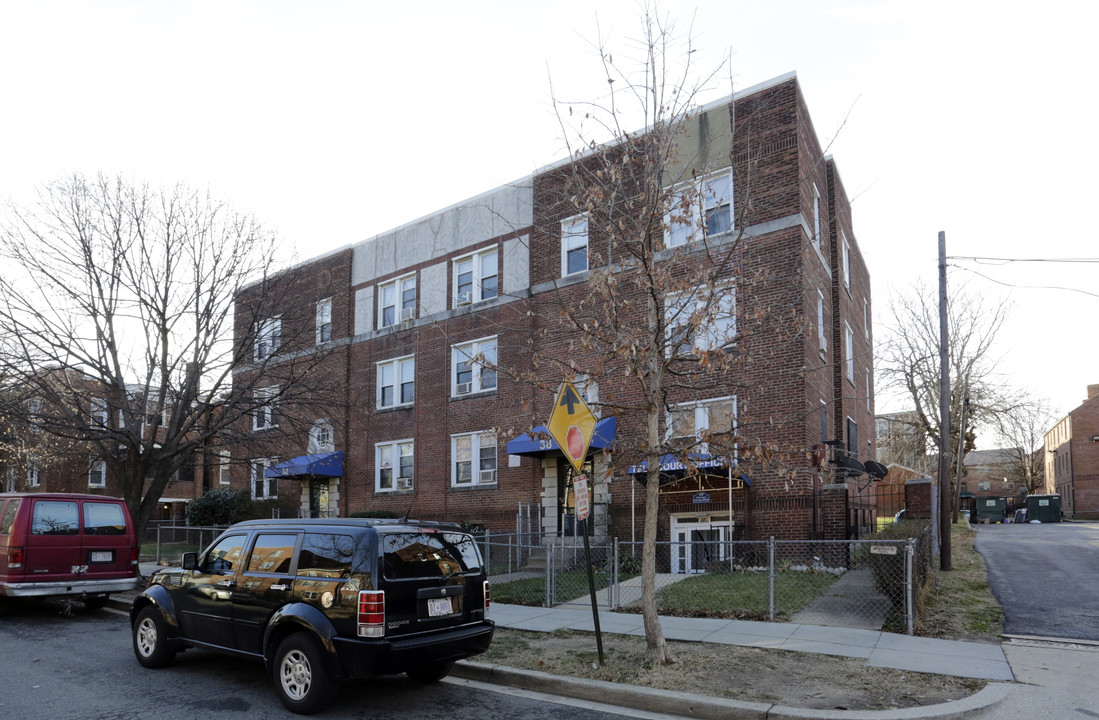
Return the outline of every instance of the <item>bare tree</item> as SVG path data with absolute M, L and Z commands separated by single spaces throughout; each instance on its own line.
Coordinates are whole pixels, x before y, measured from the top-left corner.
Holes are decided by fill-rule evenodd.
M 0 255 L 6 264 L 0 286 L 0 374 L 4 379 L 5 415 L 22 428 L 23 454 L 51 452 L 45 442 L 62 443 L 75 455 L 100 459 L 117 481 L 142 531 L 169 481 L 183 465 L 201 459 L 204 448 L 216 439 L 232 436 L 255 415 L 291 402 L 290 393 L 309 394 L 308 383 L 300 382 L 321 355 L 307 351 L 290 358 L 274 352 L 256 353 L 257 339 L 271 347 L 294 347 L 293 338 L 261 322 L 285 298 L 273 297 L 268 281 L 275 267 L 275 238 L 255 221 L 204 194 L 181 187 L 159 190 L 118 178 L 71 176 L 42 188 L 34 205 L 10 207 L 0 235 Z M 267 368 L 284 381 L 272 391 L 258 392 L 252 385 L 263 373 L 240 373 L 239 367 Z M 233 342 L 234 323 L 247 329 Z M 238 294 L 251 299 L 236 308 Z
M 949 357 L 951 386 L 950 397 L 950 435 L 947 446 L 955 459 L 950 464 L 953 487 L 957 488 L 957 452 L 963 454 L 975 448 L 973 428 L 982 423 L 996 423 L 1001 414 L 1011 411 L 1016 405 L 1003 379 L 997 372 L 994 343 L 1009 311 L 1008 305 L 1001 300 L 971 293 L 963 286 L 952 291 L 948 308 L 950 339 Z M 941 433 L 939 407 L 939 326 L 937 293 L 923 285 L 916 285 L 909 292 L 894 299 L 890 308 L 892 321 L 885 329 L 877 365 L 886 386 L 903 394 L 913 407 L 912 420 L 917 431 L 936 447 L 940 445 Z M 959 447 L 959 429 L 962 425 L 962 411 L 968 397 L 964 445 Z
M 1053 414 L 1046 399 L 1023 396 L 1012 408 L 997 415 L 996 424 L 1000 436 L 1004 454 L 1011 459 L 1012 465 L 1009 477 L 1014 485 L 1025 487 L 1027 494 L 1044 493 L 1046 488 L 1045 464 L 1042 452 L 1045 434 L 1057 419 Z

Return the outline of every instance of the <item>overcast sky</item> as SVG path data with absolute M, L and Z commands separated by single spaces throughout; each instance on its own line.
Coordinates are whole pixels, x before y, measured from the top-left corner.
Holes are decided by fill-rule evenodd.
M 74 171 L 120 173 L 136 179 L 208 187 L 238 209 L 254 213 L 303 259 L 357 242 L 528 174 L 563 156 L 562 136 L 552 112 L 550 82 L 559 98 L 591 99 L 605 86 L 591 46 L 601 31 L 622 58 L 638 28 L 638 3 L 589 0 L 388 3 L 360 2 L 185 2 L 0 0 L 0 67 L 4 67 L 0 139 L 0 198 L 27 199 L 37 185 Z M 1018 258 L 1099 258 L 1094 219 L 1099 148 L 1094 139 L 1097 6 L 1077 1 L 1018 2 L 702 0 L 663 4 L 683 34 L 694 27 L 697 68 L 710 68 L 731 52 L 731 73 L 703 96 L 703 102 L 796 70 L 818 134 L 834 158 L 854 203 L 854 230 L 873 279 L 874 316 L 880 337 L 891 297 L 918 281 L 937 283 L 937 232 L 946 230 L 949 255 Z M 989 265 L 955 262 L 950 282 L 1013 304 L 998 350 L 1004 376 L 1021 388 L 1046 397 L 1064 414 L 1084 399 L 1087 383 L 1099 383 L 1099 287 L 1096 263 Z M 878 412 L 902 409 L 897 402 L 881 396 Z

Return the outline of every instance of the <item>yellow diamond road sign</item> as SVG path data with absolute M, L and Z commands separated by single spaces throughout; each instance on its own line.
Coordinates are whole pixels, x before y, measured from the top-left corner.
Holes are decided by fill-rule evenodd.
M 565 381 L 558 393 L 548 426 L 548 431 L 578 473 L 582 471 L 582 466 L 592 439 L 597 420 L 572 384 Z

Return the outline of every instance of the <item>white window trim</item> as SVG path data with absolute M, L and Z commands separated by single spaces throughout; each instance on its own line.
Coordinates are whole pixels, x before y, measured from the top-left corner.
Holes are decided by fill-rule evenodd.
M 374 489 L 376 493 L 390 493 L 414 489 L 415 483 L 416 452 L 414 439 L 408 438 L 399 440 L 375 443 L 375 482 Z M 412 452 L 413 474 L 408 478 L 411 482 L 409 488 L 398 488 L 398 481 L 400 469 L 400 449 L 403 444 L 412 444 Z M 382 455 L 383 449 L 392 453 L 392 487 L 383 488 L 381 484 L 382 464 Z
M 109 413 L 106 400 L 98 398 L 93 398 L 90 402 L 89 414 L 90 426 L 100 428 L 106 428 L 109 420 Z
M 318 418 L 312 425 L 309 432 L 309 439 L 308 450 L 310 454 L 316 454 L 330 452 L 334 451 L 334 430 L 332 424 L 325 418 Z M 330 439 L 326 442 L 322 443 L 319 437 L 320 431 L 324 430 Z
M 561 233 L 561 276 L 577 275 L 591 269 L 590 244 L 590 221 L 589 216 L 585 213 L 572 216 L 561 221 L 560 225 Z M 575 250 L 580 249 L 580 245 L 570 248 L 570 240 L 581 237 L 580 233 L 570 233 L 565 230 L 579 224 L 580 222 L 584 222 L 583 244 L 585 260 L 584 267 L 580 270 L 570 273 L 568 267 L 568 253 L 570 249 Z
M 454 308 L 459 305 L 459 297 L 458 282 L 459 274 L 458 267 L 460 263 L 470 261 L 473 267 L 472 276 L 471 302 L 480 302 L 486 299 L 491 299 L 499 296 L 500 284 L 500 275 L 498 247 L 494 245 L 490 248 L 484 249 L 455 258 L 452 263 L 452 301 Z M 495 277 L 497 281 L 496 293 L 488 298 L 484 297 L 484 280 L 490 277 Z M 483 262 L 487 257 L 492 257 L 496 264 L 496 272 L 491 275 L 482 273 Z
M 500 462 L 499 435 L 495 430 L 482 430 L 477 432 L 455 434 L 451 435 L 451 473 L 450 486 L 454 488 L 461 487 L 494 486 L 498 485 L 499 481 Z M 485 435 L 492 435 L 496 456 L 496 465 L 493 471 L 493 480 L 482 482 L 480 464 L 481 438 Z M 470 483 L 459 483 L 457 443 L 460 438 L 471 438 Z
M 256 404 L 252 412 L 252 432 L 258 432 L 278 428 L 277 407 L 277 400 L 272 399 L 279 394 L 279 386 L 266 387 L 253 389 L 253 397 Z M 259 403 L 267 403 L 262 405 Z
M 332 317 L 332 306 L 333 298 L 329 297 L 321 300 L 317 303 L 315 316 L 316 320 L 315 335 L 315 344 L 319 345 L 332 341 L 332 332 L 333 328 Z M 322 328 L 326 326 L 328 329 L 328 339 L 322 338 Z
M 732 405 L 732 426 L 729 432 L 736 433 L 738 425 L 737 395 L 729 395 L 695 402 L 681 403 L 670 406 L 665 422 L 666 439 L 673 439 L 683 437 L 691 437 L 684 435 L 674 435 L 674 425 L 671 413 L 678 411 L 694 410 L 695 439 L 700 439 L 709 429 L 711 422 L 711 407 L 731 401 Z M 701 453 L 709 453 L 708 443 L 698 442 L 697 451 Z M 737 458 L 737 451 L 734 446 L 733 460 Z
M 870 337 L 869 330 L 869 320 L 868 299 L 864 297 L 863 301 L 864 329 L 864 335 L 865 339 L 869 342 Z
M 850 257 L 850 248 L 849 243 L 843 230 L 841 230 L 842 248 L 842 267 L 844 287 L 850 294 L 851 286 Z
M 823 290 L 818 288 L 817 321 L 819 353 L 823 356 L 827 353 L 828 343 L 825 320 L 825 299 Z
M 231 484 L 231 452 L 227 450 L 222 450 L 217 452 L 219 457 L 218 470 L 218 477 L 219 485 L 227 486 Z
M 90 461 L 88 476 L 88 488 L 106 488 L 106 461 L 100 458 Z M 98 472 L 101 479 L 99 482 L 93 482 L 93 475 Z
M 681 241 L 673 243 L 672 212 L 665 214 L 664 219 L 665 229 L 664 233 L 665 247 L 669 248 L 684 246 L 708 238 L 716 238 L 734 231 L 736 226 L 735 205 L 735 186 L 732 168 L 726 168 L 702 178 L 675 186 L 668 194 L 674 205 L 678 205 L 678 201 L 684 192 L 690 192 L 693 196 L 688 212 L 691 217 L 689 223 L 676 222 L 678 228 L 689 228 L 691 232 Z M 729 229 L 710 236 L 706 227 L 706 212 L 710 209 L 708 187 L 713 181 L 724 176 L 728 176 L 729 197 L 727 201 L 729 208 Z
M 403 306 L 401 298 L 405 288 L 405 283 L 411 281 L 415 290 L 415 299 L 412 306 L 412 319 L 416 318 L 418 314 L 418 290 L 416 272 L 406 274 L 383 283 L 379 283 L 377 294 L 377 326 L 379 330 L 400 325 L 402 321 L 402 314 Z M 384 304 L 385 291 L 390 288 L 394 290 L 394 322 L 388 325 L 384 324 L 384 309 L 389 306 Z
M 278 464 L 278 457 L 269 457 L 267 458 L 254 458 L 249 461 L 250 473 L 250 495 L 252 500 L 256 500 L 277 499 L 277 492 L 278 478 L 257 477 L 257 473 L 262 471 L 257 469 L 261 466 L 264 470 Z M 264 495 L 261 497 L 256 495 L 256 480 L 263 480 Z M 272 481 L 276 491 L 272 494 Z
M 415 402 L 415 393 L 416 371 L 414 354 L 376 363 L 376 409 L 388 409 L 413 406 Z M 383 368 L 392 368 L 393 376 L 393 403 L 388 405 L 382 405 L 382 388 Z M 404 402 L 400 400 L 402 383 L 405 382 L 402 373 L 402 368 L 411 360 L 411 367 L 409 371 L 412 376 L 411 381 L 413 385 L 413 401 Z
M 821 203 L 821 197 L 818 186 L 814 183 L 812 188 L 813 190 L 813 232 L 812 243 L 818 252 L 821 252 L 821 211 L 820 207 Z
M 482 386 L 484 366 L 471 359 L 485 352 L 485 348 L 490 345 L 495 347 L 496 355 L 495 365 L 499 365 L 499 351 L 498 336 L 488 336 L 480 339 L 457 344 L 451 346 L 451 361 L 450 365 L 451 383 L 451 397 L 461 397 L 468 393 L 457 393 L 458 379 L 458 363 L 465 358 L 471 360 L 472 376 L 470 394 L 485 392 L 497 392 L 499 384 L 499 373 L 497 372 L 495 385 L 488 387 Z
M 714 288 L 713 293 L 722 295 L 710 303 L 709 316 L 701 317 L 697 327 L 692 328 L 689 340 L 692 350 L 692 355 L 698 356 L 706 352 L 735 346 L 737 331 L 737 301 L 735 287 L 729 282 Z M 676 355 L 687 357 L 681 350 L 688 342 L 683 342 L 673 347 L 671 330 L 682 325 L 672 325 L 669 311 L 674 309 L 683 300 L 685 306 L 690 304 L 691 296 L 687 294 L 670 294 L 666 299 L 664 312 L 666 328 L 669 333 L 666 348 L 669 357 Z M 689 312 L 687 307 L 683 307 L 680 319 L 688 323 L 692 314 L 706 312 L 706 299 L 695 296 L 694 309 Z M 722 337 L 718 339 L 715 330 L 721 327 Z M 727 301 L 731 301 L 731 307 L 725 307 Z M 733 339 L 725 341 L 731 333 Z
M 254 351 L 254 358 L 255 362 L 261 362 L 277 354 L 281 346 L 281 314 L 261 321 L 257 323 Z M 265 346 L 263 341 L 268 341 L 269 347 Z M 262 347 L 265 351 L 261 352 Z
M 41 466 L 37 458 L 28 458 L 26 485 L 28 487 L 40 487 L 41 483 Z
M 845 321 L 845 372 L 847 380 L 854 385 L 854 361 L 853 332 L 849 323 Z
M 866 398 L 867 412 L 871 411 L 871 401 L 872 397 L 871 386 L 871 373 L 869 369 L 866 369 Z

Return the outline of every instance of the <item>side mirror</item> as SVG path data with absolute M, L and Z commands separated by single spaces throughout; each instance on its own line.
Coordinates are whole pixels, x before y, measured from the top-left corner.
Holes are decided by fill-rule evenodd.
M 181 565 L 184 570 L 198 570 L 198 565 L 197 552 L 187 552 L 183 554 Z

